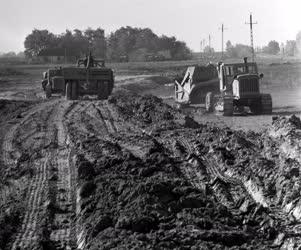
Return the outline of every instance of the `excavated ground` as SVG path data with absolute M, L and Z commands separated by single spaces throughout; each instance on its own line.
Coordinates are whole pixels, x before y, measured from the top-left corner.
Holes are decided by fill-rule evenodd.
M 160 99 L 153 96 L 141 96 L 119 89 L 106 101 L 67 101 L 57 98 L 47 101 L 30 102 L 20 101 L 0 101 L 1 154 L 0 205 L 0 249 L 271 249 L 298 249 L 301 241 L 300 158 L 301 120 L 294 116 L 289 118 L 273 117 L 273 125 L 261 133 L 236 131 L 229 128 L 221 128 L 205 123 L 199 124 L 191 118 L 167 105 Z

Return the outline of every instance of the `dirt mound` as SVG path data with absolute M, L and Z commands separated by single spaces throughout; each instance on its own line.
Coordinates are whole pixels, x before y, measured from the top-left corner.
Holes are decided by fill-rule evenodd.
M 269 133 L 272 137 L 281 137 L 296 136 L 296 133 L 300 132 L 301 128 L 301 120 L 297 116 L 293 115 L 288 118 L 284 117 L 273 117 L 272 127 L 270 128 Z
M 153 126 L 171 128 L 178 126 L 180 118 L 182 118 L 180 114 L 167 104 L 163 103 L 162 99 L 150 95 L 142 96 L 137 95 L 130 93 L 124 94 L 124 92 L 119 92 L 109 98 L 108 102 L 114 104 L 117 108 L 120 114 L 122 114 L 123 118 L 139 125 L 149 126 Z
M 99 148 L 96 152 L 91 146 L 89 151 L 93 149 L 95 174 L 93 181 L 97 188 L 87 196 L 83 197 L 81 208 L 88 233 L 87 240 L 89 249 L 151 248 L 168 249 L 179 247 L 190 249 L 192 247 L 210 249 L 214 247 L 218 248 L 224 246 L 233 247 L 248 246 L 256 237 L 260 240 L 256 244 L 260 245 L 261 239 L 260 233 L 256 233 L 256 227 L 260 228 L 260 212 L 250 220 L 251 211 L 237 214 L 215 200 L 214 196 L 209 193 L 204 193 L 194 187 L 183 178 L 180 168 L 186 162 L 168 155 L 168 150 L 156 143 L 144 159 L 137 158 L 130 153 L 122 150 L 120 146 L 108 142 L 98 141 Z M 246 228 L 247 217 L 250 225 Z M 79 171 L 82 162 L 78 161 Z M 84 148 L 90 148 L 85 144 Z M 110 151 L 110 155 L 104 153 Z
M 77 149 L 77 157 L 76 164 L 81 197 L 80 206 L 87 249 L 106 249 L 133 248 L 168 249 L 179 247 L 186 249 L 196 248 L 211 249 L 229 248 L 234 249 L 261 247 L 265 249 L 278 235 L 278 224 L 271 219 L 269 210 L 254 201 L 243 187 L 229 182 L 219 172 L 234 171 L 238 177 L 244 170 L 248 176 L 253 174 L 246 170 L 251 165 L 242 165 L 243 160 L 252 163 L 255 158 L 254 151 L 260 151 L 258 144 L 246 138 L 251 137 L 255 140 L 261 135 L 253 134 L 247 135 L 242 132 L 235 132 L 230 129 L 221 129 L 197 123 L 191 118 L 183 115 L 169 106 L 163 103 L 161 99 L 152 96 L 124 95 L 124 91 L 113 95 L 107 102 L 117 111 L 116 117 L 132 124 L 136 129 L 123 134 L 123 138 L 115 142 L 95 137 L 82 141 Z M 124 147 L 131 141 L 133 136 L 139 141 L 147 141 L 148 149 L 143 156 L 139 157 L 131 152 L 131 148 Z M 207 158 L 212 159 L 219 164 L 217 172 L 210 172 L 212 162 L 206 162 Z M 159 127 L 159 132 L 146 136 L 136 132 L 144 129 L 158 131 Z M 181 148 L 182 153 L 178 154 L 176 148 Z M 201 163 L 206 170 L 201 171 L 200 167 Z

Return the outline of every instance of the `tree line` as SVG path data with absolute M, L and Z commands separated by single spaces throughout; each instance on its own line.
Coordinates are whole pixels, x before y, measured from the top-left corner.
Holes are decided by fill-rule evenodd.
M 94 29 L 88 28 L 85 30 L 67 30 L 63 33 L 58 35 L 54 34 L 47 30 L 42 30 L 34 29 L 25 39 L 24 45 L 25 49 L 25 55 L 30 58 L 38 56 L 41 51 L 47 49 L 64 49 L 75 52 L 79 56 L 83 56 L 91 51 L 96 57 L 101 57 L 112 61 L 133 60 L 161 60 L 165 59 L 182 60 L 189 59 L 191 56 L 191 52 L 185 42 L 179 41 L 174 37 L 163 36 L 158 36 L 150 28 L 135 28 L 127 26 L 110 33 L 106 38 L 104 30 L 100 28 Z
M 273 55 L 281 54 L 284 56 L 293 56 L 300 55 L 301 53 L 301 30 L 296 36 L 296 40 L 287 40 L 285 44 L 284 43 L 278 44 L 280 43 L 272 39 L 266 46 L 260 47 L 258 47 L 255 49 L 257 53 L 263 53 Z M 229 57 L 240 58 L 240 57 L 249 56 L 252 54 L 252 50 L 250 46 L 241 44 L 232 45 L 231 41 L 227 41 L 226 46 L 226 52 Z

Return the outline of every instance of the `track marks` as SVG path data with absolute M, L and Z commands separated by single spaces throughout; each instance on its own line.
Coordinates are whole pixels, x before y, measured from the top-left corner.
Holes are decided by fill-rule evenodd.
M 46 156 L 33 163 L 35 165 L 36 173 L 29 183 L 27 200 L 26 209 L 25 215 L 23 220 L 20 232 L 18 232 L 16 239 L 11 249 L 17 249 L 18 246 L 22 249 L 31 248 L 37 244 L 38 240 L 38 236 L 37 232 L 38 222 L 41 218 L 41 214 L 40 213 L 42 209 L 43 196 L 45 195 L 45 191 L 47 188 L 47 181 L 48 173 L 47 175 L 48 154 Z

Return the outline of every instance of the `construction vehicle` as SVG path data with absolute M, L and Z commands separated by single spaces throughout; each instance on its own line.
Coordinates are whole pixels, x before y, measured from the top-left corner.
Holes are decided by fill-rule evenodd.
M 216 74 L 211 73 L 212 69 L 212 66 L 202 67 L 189 67 L 181 81 L 175 80 L 175 96 L 176 102 L 184 104 L 200 104 L 205 102 L 206 111 L 211 112 L 215 111 L 220 112 L 225 116 L 231 116 L 235 112 L 243 112 L 244 108 L 248 107 L 253 114 L 272 114 L 272 98 L 270 94 L 266 94 L 260 93 L 260 89 L 259 85 L 260 81 L 263 77 L 263 73 L 259 75 L 257 65 L 255 62 L 249 63 L 245 57 L 243 63 L 218 63 L 215 70 Z M 195 77 L 195 72 L 197 73 Z
M 186 71 L 184 71 L 182 75 L 175 79 L 175 101 L 180 105 L 178 106 L 183 106 L 191 104 L 198 104 L 205 103 L 206 93 L 209 92 L 217 93 L 219 90 L 219 84 L 218 73 L 214 64 L 209 63 L 207 66 L 192 66 L 188 67 Z
M 105 63 L 104 60 L 98 60 L 94 59 L 90 53 L 86 58 L 78 60 L 76 66 L 70 67 L 62 67 L 50 69 L 43 73 L 43 77 L 42 86 L 45 92 L 46 98 L 49 98 L 55 93 L 61 94 L 63 96 L 68 100 L 77 100 L 80 96 L 89 95 L 97 95 L 98 99 L 107 99 L 112 92 L 114 85 L 114 77 L 112 69 L 105 67 Z

